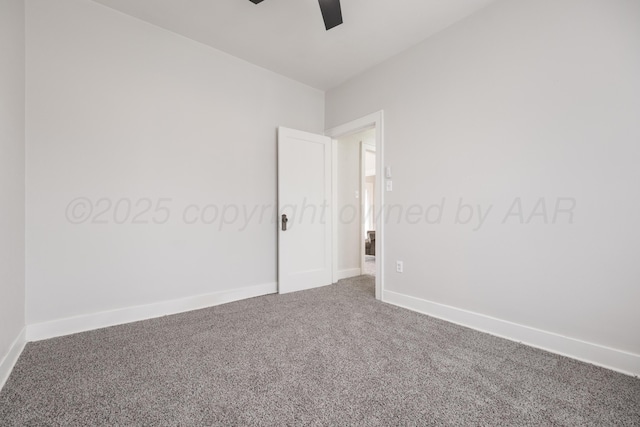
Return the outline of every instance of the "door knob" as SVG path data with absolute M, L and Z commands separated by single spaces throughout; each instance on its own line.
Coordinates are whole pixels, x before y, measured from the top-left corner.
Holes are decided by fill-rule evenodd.
M 286 215 L 287 214 L 282 214 L 282 231 L 286 231 L 287 229 L 287 225 L 288 219 Z

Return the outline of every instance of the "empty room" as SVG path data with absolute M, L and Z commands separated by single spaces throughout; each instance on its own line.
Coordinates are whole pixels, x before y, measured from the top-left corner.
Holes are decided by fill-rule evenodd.
M 0 0 L 0 426 L 60 426 L 535 425 L 581 426 L 640 425 L 640 0 Z

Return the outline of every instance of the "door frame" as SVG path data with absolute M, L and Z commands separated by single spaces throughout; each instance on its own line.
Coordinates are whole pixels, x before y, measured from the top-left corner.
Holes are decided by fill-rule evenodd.
M 371 128 L 375 128 L 376 163 L 376 176 L 381 185 L 376 185 L 376 258 L 375 299 L 382 300 L 384 285 L 384 186 L 384 131 L 384 112 L 381 110 L 376 112 L 329 129 L 325 131 L 325 135 L 333 139 L 332 179 L 332 215 L 333 219 L 332 266 L 333 281 L 335 282 L 337 277 L 337 258 L 338 254 L 337 243 L 337 221 L 338 217 L 337 206 L 337 139 Z

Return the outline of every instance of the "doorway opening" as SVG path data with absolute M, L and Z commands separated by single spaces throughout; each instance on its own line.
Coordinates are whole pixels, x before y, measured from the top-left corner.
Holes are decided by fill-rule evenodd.
M 333 282 L 346 278 L 366 274 L 375 275 L 375 299 L 382 299 L 384 278 L 383 213 L 384 202 L 383 181 L 383 112 L 381 111 L 326 131 L 325 135 L 333 139 L 332 183 L 333 187 L 332 209 L 333 213 Z
M 336 199 L 337 215 L 334 219 L 334 225 L 337 229 L 337 274 L 336 281 L 365 274 L 375 276 L 375 190 L 376 182 L 375 159 L 376 155 L 375 138 L 375 128 L 369 128 L 356 133 L 337 138 L 335 159 L 336 163 Z
M 361 273 L 374 276 L 376 275 L 376 253 L 375 249 L 376 233 L 376 223 L 375 219 L 377 210 L 376 195 L 376 188 L 379 184 L 379 180 L 376 175 L 376 158 L 375 135 L 375 129 L 373 129 L 372 143 L 366 138 L 361 141 L 360 148 L 361 155 L 360 164 L 361 192 L 361 216 L 362 220 L 360 241 L 364 245 L 361 250 L 362 255 L 361 262 Z

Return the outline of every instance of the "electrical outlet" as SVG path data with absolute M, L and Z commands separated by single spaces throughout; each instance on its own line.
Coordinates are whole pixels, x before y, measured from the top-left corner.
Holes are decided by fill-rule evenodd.
M 386 183 L 386 191 L 389 192 L 393 191 L 393 182 L 391 180 L 387 180 Z
M 397 261 L 396 266 L 396 271 L 399 273 L 403 273 L 403 261 Z

